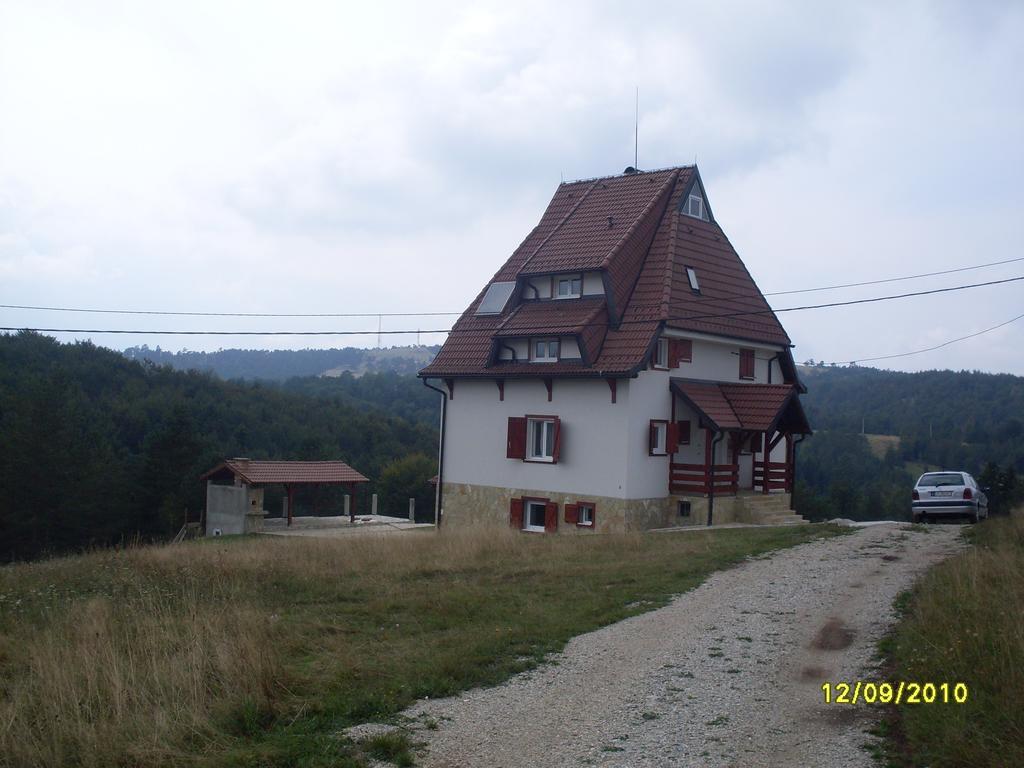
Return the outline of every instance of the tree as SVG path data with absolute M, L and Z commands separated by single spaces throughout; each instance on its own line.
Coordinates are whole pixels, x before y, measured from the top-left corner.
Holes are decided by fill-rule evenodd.
M 422 522 L 433 521 L 434 505 L 434 487 L 428 480 L 438 472 L 436 462 L 423 454 L 415 454 L 393 461 L 381 473 L 378 485 L 379 493 L 379 513 L 400 517 L 405 517 L 408 513 L 408 498 L 415 498 L 416 520 Z

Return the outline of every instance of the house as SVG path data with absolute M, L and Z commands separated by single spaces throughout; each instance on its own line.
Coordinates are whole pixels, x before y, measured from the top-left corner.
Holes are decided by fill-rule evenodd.
M 560 184 L 539 222 L 455 324 L 437 357 L 418 375 L 444 395 L 437 502 L 445 524 L 488 523 L 539 532 L 627 531 L 712 522 L 803 522 L 789 510 L 795 469 L 795 445 L 811 431 L 799 400 L 801 394 L 789 338 L 715 218 L 696 165 L 646 172 L 628 168 L 620 175 Z

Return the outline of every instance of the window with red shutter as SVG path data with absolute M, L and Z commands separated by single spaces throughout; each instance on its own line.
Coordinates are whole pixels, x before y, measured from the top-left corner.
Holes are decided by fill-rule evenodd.
M 655 455 L 659 456 L 667 454 L 668 436 L 668 422 L 664 420 L 650 420 L 649 445 L 649 455 Z
M 576 524 L 578 521 L 578 505 L 576 504 L 566 503 L 564 507 L 565 509 L 565 522 L 568 524 Z
M 558 504 L 554 502 L 547 502 L 545 506 L 545 511 L 544 526 L 545 532 L 554 532 L 557 530 L 558 522 Z
M 552 463 L 558 463 L 559 460 L 563 437 L 563 428 L 559 418 L 555 416 L 554 423 L 554 436 L 552 456 Z
M 507 458 L 520 459 L 526 459 L 526 453 L 527 419 L 524 417 L 508 417 L 507 442 Z
M 691 422 L 688 420 L 682 420 L 677 422 L 678 427 L 678 445 L 691 445 Z
M 510 502 L 510 527 L 519 530 L 523 529 L 524 525 L 524 501 L 520 498 L 513 498 Z
M 739 354 L 739 379 L 755 379 L 755 351 L 752 349 L 740 349 Z
M 596 505 L 589 502 L 581 502 L 576 505 L 577 507 L 576 523 L 578 527 L 594 527 L 596 519 Z
M 673 454 L 677 451 L 679 440 L 679 428 L 677 422 L 670 422 L 667 426 L 666 449 L 666 453 Z

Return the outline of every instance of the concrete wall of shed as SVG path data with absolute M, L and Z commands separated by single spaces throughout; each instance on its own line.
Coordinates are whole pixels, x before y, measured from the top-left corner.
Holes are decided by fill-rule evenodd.
M 234 486 L 220 485 L 208 482 L 207 487 L 206 512 L 206 535 L 216 535 L 214 531 L 219 531 L 221 535 L 233 535 L 258 532 L 262 531 L 264 514 L 262 509 L 264 492 L 262 488 L 245 485 Z

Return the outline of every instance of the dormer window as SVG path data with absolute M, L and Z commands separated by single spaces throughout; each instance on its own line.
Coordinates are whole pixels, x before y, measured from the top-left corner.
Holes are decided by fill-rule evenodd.
M 687 265 L 686 270 L 688 280 L 691 290 L 695 293 L 700 293 L 700 288 L 695 269 Z
M 663 338 L 659 338 L 657 342 L 652 362 L 655 369 L 669 369 L 669 344 L 668 339 Z
M 538 339 L 534 340 L 531 346 L 531 358 L 533 362 L 557 362 L 559 358 L 559 341 L 556 337 L 555 339 Z
M 582 294 L 582 275 L 565 276 L 558 277 L 556 283 L 556 291 L 555 296 L 560 299 L 569 298 L 579 298 Z
M 691 193 L 688 198 L 687 205 L 685 211 L 688 215 L 697 218 L 704 219 L 704 202 L 701 196 L 698 194 Z

